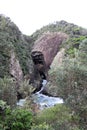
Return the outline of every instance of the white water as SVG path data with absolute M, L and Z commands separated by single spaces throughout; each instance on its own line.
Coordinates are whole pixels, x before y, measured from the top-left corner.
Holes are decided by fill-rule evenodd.
M 36 94 L 40 94 L 43 90 L 46 84 L 47 84 L 47 80 L 43 80 L 42 85 L 42 86 L 41 90 L 36 93 Z
M 42 85 L 42 87 L 40 91 L 32 95 L 33 101 L 38 104 L 39 104 L 41 110 L 45 108 L 51 107 L 57 104 L 63 103 L 63 99 L 62 99 L 58 97 L 50 97 L 40 93 L 42 92 L 42 91 L 47 83 L 47 80 L 43 80 Z M 18 103 L 17 101 L 17 105 L 22 106 L 23 106 L 26 100 L 27 99 L 20 99 Z
M 46 108 L 51 107 L 57 104 L 63 103 L 63 99 L 56 97 L 50 97 L 39 93 L 38 95 L 37 93 L 33 95 L 34 102 L 40 105 L 40 109 L 42 109 Z
M 17 103 L 18 106 L 24 106 L 24 104 L 26 100 L 27 99 L 20 99 Z
M 32 96 L 34 100 L 34 102 L 40 105 L 40 109 L 48 108 L 49 107 L 53 106 L 57 104 L 63 103 L 63 99 L 56 97 L 50 97 L 43 94 L 41 94 L 42 90 L 43 90 L 47 83 L 47 80 L 43 80 L 42 85 L 42 86 L 41 90 Z

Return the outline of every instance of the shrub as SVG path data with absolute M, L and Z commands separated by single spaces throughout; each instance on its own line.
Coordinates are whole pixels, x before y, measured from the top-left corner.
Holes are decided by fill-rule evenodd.
M 35 124 L 39 125 L 44 123 L 45 121 L 46 123 L 46 124 L 50 125 L 54 130 L 62 130 L 60 129 L 65 130 L 69 129 L 70 125 L 72 121 L 71 122 L 72 119 L 69 108 L 68 109 L 65 105 L 61 104 L 59 106 L 59 104 L 55 106 L 44 110 L 39 113 L 36 117 L 35 120 Z
M 74 111 L 73 117 L 76 116 L 78 117 L 78 123 L 77 123 L 80 129 L 85 130 L 87 129 L 87 102 L 86 104 L 87 96 L 87 64 L 87 39 L 86 39 L 80 44 L 79 49 L 80 50 L 76 53 L 75 58 L 71 59 L 67 57 L 67 58 L 64 59 L 63 63 L 60 67 L 55 70 L 51 70 L 50 75 L 51 73 L 51 77 L 53 77 L 53 84 L 55 81 L 56 87 L 56 95 L 57 95 L 63 98 L 67 106 L 68 105 L 71 109 L 73 113 Z
M 79 47 L 78 60 L 80 63 L 80 65 L 82 65 L 86 66 L 87 64 L 87 39 L 86 39 L 82 41 Z
M 11 47 L 11 45 L 13 49 L 14 47 L 14 52 L 15 52 L 20 63 L 20 65 L 22 69 L 24 74 L 27 74 L 28 71 L 30 71 L 29 68 L 31 62 L 30 55 L 31 51 L 31 47 L 32 45 L 30 39 L 29 41 L 30 37 L 29 36 L 25 36 L 28 38 L 25 38 L 25 37 L 20 31 L 16 25 L 10 20 L 11 19 L 2 15 L 0 15 L 0 77 L 2 77 L 10 75 L 9 72 L 9 68 L 10 60 L 9 62 L 10 57 L 10 53 Z
M 29 130 L 31 128 L 32 122 L 33 121 L 32 114 L 29 110 L 20 109 L 16 109 L 11 112 L 10 116 L 7 117 L 6 122 L 7 127 L 8 125 L 8 130 Z
M 11 113 L 10 105 L 9 107 L 6 103 L 7 102 L 5 102 L 1 100 L 0 101 L 0 130 L 5 130 L 9 127 L 6 125 L 6 119 Z
M 41 123 L 43 124 L 36 125 L 31 128 L 31 130 L 54 130 L 51 126 L 45 123 Z
M 22 96 L 24 98 L 30 96 L 31 96 L 31 95 L 34 90 L 33 86 L 29 84 L 29 80 L 27 80 L 25 79 L 24 81 L 20 83 L 20 86 L 18 91 Z
M 12 80 L 14 79 L 8 78 L 4 77 L 6 78 L 1 79 L 3 78 L 0 78 L 0 99 L 7 102 L 7 104 L 11 106 L 12 107 L 14 107 L 16 104 L 16 99 L 17 101 L 16 96 L 16 85 L 14 81 Z
M 7 102 L 3 102 L 1 99 L 0 101 L 0 129 L 5 130 L 29 130 L 31 128 L 33 121 L 33 116 L 31 112 L 32 111 L 30 111 L 26 109 L 21 109 L 23 108 L 19 109 L 17 108 L 12 110 L 6 103 Z

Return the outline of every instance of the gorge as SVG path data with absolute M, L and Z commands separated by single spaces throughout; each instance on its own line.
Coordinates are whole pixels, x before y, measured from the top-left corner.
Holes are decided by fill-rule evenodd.
M 1 129 L 5 128 L 11 130 L 10 126 L 14 124 L 15 122 L 14 118 L 17 119 L 16 125 L 18 125 L 19 111 L 21 112 L 20 122 L 22 121 L 24 126 L 23 118 L 28 125 L 29 123 L 28 119 L 29 115 L 25 112 L 31 112 L 34 120 L 35 125 L 32 127 L 41 128 L 47 128 L 48 125 L 52 127 L 52 130 L 68 130 L 87 130 L 87 30 L 72 23 L 69 23 L 64 20 L 47 25 L 38 30 L 30 36 L 24 35 L 12 21 L 7 17 L 0 15 L 0 127 Z M 10 115 L 5 111 L 11 107 Z M 41 111 L 36 110 L 39 104 Z M 30 101 L 32 96 L 33 102 L 33 105 L 31 101 Z M 18 105 L 23 106 L 23 107 L 16 106 Z M 14 110 L 16 112 L 16 116 L 15 114 Z M 46 122 L 46 125 L 43 123 Z M 48 108 L 50 109 L 43 109 Z M 1 117 L 2 114 L 2 119 Z M 3 110 L 4 107 L 4 111 Z

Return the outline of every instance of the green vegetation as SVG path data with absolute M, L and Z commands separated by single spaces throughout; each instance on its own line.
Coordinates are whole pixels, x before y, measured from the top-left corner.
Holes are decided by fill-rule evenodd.
M 6 101 L 8 105 L 11 105 L 9 106 L 14 107 L 15 106 L 17 101 L 16 92 L 16 83 L 12 80 L 14 79 L 8 78 L 4 77 L 6 78 L 1 79 L 3 78 L 0 78 L 0 100 Z
M 8 17 L 4 17 L 3 15 L 0 15 L 0 130 L 87 130 L 87 30 L 77 26 L 78 25 L 71 24 L 64 21 L 56 22 L 52 24 L 45 26 L 30 36 L 23 35 L 18 28 Z M 23 98 L 28 97 L 27 100 L 31 98 L 32 88 L 32 87 L 29 83 L 29 76 L 27 80 L 27 75 L 28 75 L 33 72 L 32 71 L 32 62 L 30 54 L 31 54 L 31 49 L 33 45 L 34 41 L 35 41 L 45 32 L 62 32 L 67 33 L 69 37 L 66 42 L 65 42 L 59 47 L 63 47 L 66 50 L 64 59 L 62 64 L 54 69 L 50 69 L 50 80 L 51 82 L 49 88 L 48 88 L 50 92 L 55 93 L 54 95 L 58 96 L 64 99 L 64 104 L 57 105 L 51 108 L 46 109 L 37 113 L 33 113 L 33 105 L 30 103 L 33 102 L 29 100 L 29 102 L 25 104 L 25 106 L 21 108 L 16 106 L 17 98 L 17 91 L 21 94 Z M 20 83 L 18 85 L 16 79 L 12 78 L 10 73 L 9 71 L 10 57 L 11 59 L 10 54 L 11 50 L 15 50 L 14 51 L 22 69 L 24 77 L 26 78 Z
M 32 35 L 33 39 L 35 40 L 39 37 L 45 32 L 49 32 L 47 31 L 52 32 L 60 32 L 58 31 L 63 32 L 64 32 L 70 36 L 71 37 L 86 36 L 87 34 L 87 30 L 81 27 L 78 27 L 78 26 L 71 23 L 67 23 L 67 22 L 63 20 L 61 21 L 57 22 L 59 21 L 56 22 L 43 27 L 39 30 L 38 30 L 34 33 Z
M 76 128 L 79 128 L 75 125 L 73 125 L 73 122 L 77 123 L 78 121 L 78 117 L 73 117 L 73 116 L 70 109 L 68 108 L 64 105 L 57 105 L 53 107 L 42 111 L 36 115 L 36 116 L 32 114 L 32 113 L 29 109 L 25 109 L 21 108 L 11 109 L 6 103 L 1 100 L 0 101 L 0 129 L 3 130 L 62 130 L 60 129 L 65 130 L 81 130 Z
M 54 71 L 52 69 L 50 73 L 52 77 L 55 77 L 56 90 L 56 94 L 63 98 L 66 104 L 67 105 L 68 105 L 74 114 L 73 116 L 78 116 L 78 125 L 80 129 L 86 130 L 87 128 L 87 102 L 86 104 L 87 96 L 87 66 L 87 58 L 86 54 L 87 50 L 87 39 L 86 39 L 80 44 L 79 49 L 80 50 L 76 53 L 76 57 L 74 59 L 66 58 L 64 60 L 62 65 Z
M 25 80 L 21 82 L 19 86 L 20 86 L 18 90 L 18 91 L 22 96 L 22 98 L 28 97 L 29 96 L 30 97 L 35 88 L 31 85 L 29 84 L 29 80 Z
M 79 36 L 77 37 L 73 37 L 72 39 L 72 37 L 65 43 L 67 44 L 65 48 L 66 48 L 66 54 L 72 57 L 75 57 L 75 53 L 77 49 L 78 51 L 80 43 L 85 39 L 87 38 L 87 36 Z
M 75 57 L 75 49 L 78 49 L 79 47 L 79 45 L 82 41 L 83 40 L 86 38 L 87 38 L 87 30 L 81 27 L 78 27 L 78 26 L 71 23 L 66 23 L 68 22 L 61 20 L 63 21 L 53 23 L 43 27 L 39 30 L 38 30 L 33 34 L 32 35 L 32 39 L 33 37 L 34 41 L 38 39 L 44 32 L 63 32 L 69 35 L 69 39 L 60 46 L 66 48 L 66 55 L 68 55 L 72 57 Z
M 54 130 L 52 127 L 45 123 L 42 124 L 37 125 L 33 125 L 31 129 L 32 130 Z
M 29 130 L 31 128 L 32 124 L 33 121 L 31 120 L 33 120 L 32 115 L 32 114 L 29 110 L 19 109 L 15 109 L 11 110 L 10 107 L 7 106 L 6 103 L 0 100 L 0 129 L 5 130 Z
M 55 105 L 57 106 L 47 109 L 46 109 L 39 113 L 39 115 L 37 115 L 35 119 L 35 123 L 39 125 L 39 124 L 43 124 L 45 122 L 47 124 L 51 125 L 52 128 L 54 128 L 54 130 L 60 130 L 62 127 L 62 130 L 68 129 L 70 124 L 69 124 L 71 120 L 70 110 L 66 107 L 63 105 Z
M 31 43 L 29 39 L 31 38 L 28 37 L 23 35 L 15 24 L 12 22 L 11 21 L 8 17 L 4 17 L 3 15 L 0 15 L 0 77 L 3 77 L 7 75 L 11 75 L 9 73 L 9 66 L 10 52 L 11 48 L 12 50 L 13 48 L 16 53 L 17 57 L 18 58 L 22 68 L 24 74 L 25 74 L 30 70 L 28 69 L 29 67 L 28 63 L 31 62 L 30 56 L 31 48 Z

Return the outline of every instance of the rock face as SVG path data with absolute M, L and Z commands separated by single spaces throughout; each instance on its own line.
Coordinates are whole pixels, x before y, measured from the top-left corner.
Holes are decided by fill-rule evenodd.
M 32 38 L 30 38 L 30 36 L 23 35 L 19 29 L 10 19 L 10 18 L 3 16 L 5 15 L 0 15 L 0 78 L 4 78 L 6 76 L 10 76 L 9 73 L 9 67 L 10 51 L 12 49 L 14 49 L 16 56 L 17 54 L 17 58 L 20 62 L 20 65 L 23 71 L 24 76 L 25 75 L 28 74 L 29 71 L 29 74 L 32 68 L 31 67 L 31 56 Z
M 40 81 L 38 84 L 36 88 L 41 88 L 41 83 L 43 79 L 47 80 L 48 76 L 48 71 L 50 68 L 50 66 L 55 56 L 59 50 L 59 47 L 63 42 L 64 41 L 69 37 L 66 34 L 62 33 L 58 32 L 60 33 L 48 33 L 50 32 L 46 33 L 42 36 L 41 37 L 41 38 L 36 41 L 34 45 L 32 50 L 31 55 L 34 65 L 33 64 L 34 68 L 33 76 L 32 80 L 33 78 L 32 82 L 34 83 L 34 87 L 37 83 L 35 82 Z
M 62 63 L 65 52 L 65 49 L 63 47 L 57 54 L 54 58 L 54 59 L 51 65 L 51 68 L 56 69 L 58 67 L 56 66 L 60 66 Z
M 49 33 L 46 33 L 39 38 L 41 39 L 38 39 L 35 43 L 33 47 L 32 52 L 33 53 L 37 51 L 41 52 L 43 54 L 44 60 L 47 68 L 48 70 L 55 56 L 59 50 L 59 46 L 63 43 L 61 42 L 65 41 L 68 37 L 69 36 L 64 33 L 59 32 L 57 33 L 58 32 L 51 33 L 47 32 Z
M 46 75 L 46 64 L 44 58 L 44 54 L 43 56 L 42 52 L 37 51 L 33 51 L 35 52 L 31 52 L 33 53 L 31 54 L 34 65 L 34 70 L 38 72 L 36 73 L 40 72 L 39 73 L 42 78 L 42 79 L 46 79 L 45 74 L 44 76 L 44 72 Z
M 11 50 L 11 54 L 10 63 L 9 68 L 10 66 L 10 74 L 15 78 L 18 83 L 22 81 L 23 79 L 23 73 L 21 67 L 19 63 L 19 61 L 16 56 L 14 50 Z

